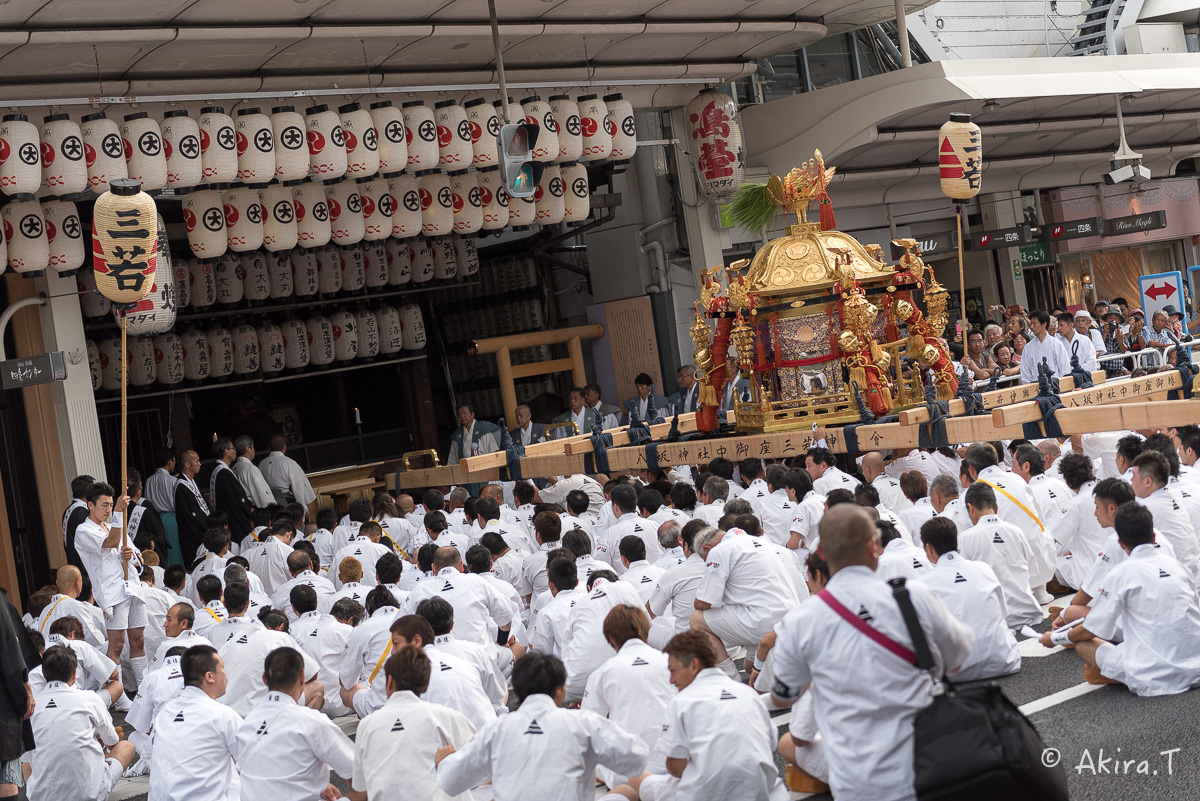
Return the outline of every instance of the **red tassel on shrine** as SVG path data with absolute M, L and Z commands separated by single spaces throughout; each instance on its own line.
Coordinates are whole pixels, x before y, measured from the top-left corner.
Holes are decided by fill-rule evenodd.
M 821 230 L 826 231 L 836 230 L 836 222 L 833 211 L 831 200 L 827 192 L 822 191 L 818 198 L 819 215 Z
M 773 347 L 775 364 L 778 366 L 783 362 L 782 358 L 781 343 L 779 337 L 777 328 L 778 314 L 773 312 L 768 316 Z

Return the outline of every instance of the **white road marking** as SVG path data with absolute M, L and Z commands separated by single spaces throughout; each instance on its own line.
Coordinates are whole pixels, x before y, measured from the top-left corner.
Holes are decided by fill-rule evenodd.
M 1082 683 L 1020 706 L 1019 710 L 1027 716 L 1045 710 L 1100 689 L 1106 685 L 1094 685 L 1086 683 Z
M 1041 658 L 1066 650 L 1061 646 L 1055 646 L 1051 648 L 1047 648 L 1041 644 L 1038 639 L 1026 639 L 1018 642 L 1019 651 L 1022 659 L 1029 658 Z

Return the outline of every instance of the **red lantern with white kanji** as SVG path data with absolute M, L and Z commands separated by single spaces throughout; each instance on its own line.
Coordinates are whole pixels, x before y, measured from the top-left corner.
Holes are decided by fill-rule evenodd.
M 434 111 L 425 105 L 422 100 L 403 102 L 401 110 L 405 131 L 407 150 L 407 169 L 412 172 L 436 167 L 439 159 L 438 141 Z
M 388 285 L 392 287 L 402 286 L 411 282 L 411 261 L 408 243 L 390 237 L 385 243 L 388 274 Z
M 275 179 L 283 183 L 302 180 L 307 176 L 309 169 L 309 159 L 304 118 L 290 105 L 273 107 L 270 119 L 274 142 L 275 164 Z
M 121 131 L 127 166 L 128 177 L 141 182 L 144 191 L 151 191 L 161 189 L 167 185 L 167 167 L 161 131 L 157 121 L 150 119 L 147 112 L 139 112 L 125 116 Z
M 81 127 L 89 187 L 99 195 L 108 191 L 110 180 L 128 177 L 127 168 L 119 127 L 102 112 L 85 115 L 81 118 Z
M 695 164 L 698 178 L 706 193 L 720 197 L 730 195 L 743 183 L 744 169 L 741 158 L 742 136 L 736 116 L 736 106 L 731 95 L 706 89 L 690 101 L 686 108 L 690 133 L 690 151 Z
M 336 356 L 332 323 L 328 318 L 319 315 L 305 322 L 308 344 L 309 364 L 316 366 L 324 366 L 333 362 Z
M 43 182 L 54 195 L 61 198 L 73 198 L 88 187 L 87 167 L 81 129 L 66 113 L 46 115 L 40 132 Z
M 165 112 L 161 127 L 167 172 L 166 179 L 167 185 L 176 189 L 193 187 L 201 183 L 203 178 L 200 144 L 199 125 L 197 121 L 189 116 L 187 110 L 178 109 Z
M 380 101 L 370 105 L 370 115 L 377 134 L 379 161 L 379 173 L 385 175 L 405 169 L 407 165 L 407 146 L 402 112 L 389 101 Z
M 331 225 L 329 217 L 329 210 L 324 187 L 317 182 L 304 182 L 290 186 L 297 229 L 297 243 L 302 248 L 317 248 L 328 244 L 331 238 Z
M 304 298 L 313 296 L 318 292 L 320 285 L 317 256 L 317 251 L 310 249 L 296 248 L 286 254 L 291 266 L 294 296 Z
M 49 249 L 48 267 L 61 274 L 71 274 L 83 265 L 86 257 L 82 226 L 76 205 L 73 201 L 52 200 L 42 203 L 42 210 Z
M 608 107 L 595 93 L 578 97 L 582 143 L 582 157 L 584 161 L 592 162 L 608 158 L 612 149 L 612 138 L 606 127 L 606 120 L 608 116 Z
M 415 236 L 421 233 L 422 215 L 419 189 L 416 177 L 408 173 L 388 177 L 389 193 L 395 200 L 392 218 L 392 237 L 403 239 Z
M 184 378 L 189 381 L 196 381 L 208 378 L 210 361 L 208 344 L 204 332 L 197 329 L 189 329 L 181 335 L 182 350 L 184 359 Z
M 0 191 L 12 198 L 22 200 L 32 199 L 42 183 L 42 169 L 38 127 L 28 121 L 26 114 L 12 113 L 3 116 L 0 122 Z
M 219 106 L 203 107 L 198 123 L 201 150 L 202 178 L 206 184 L 231 183 L 236 180 L 238 171 L 237 140 L 233 119 Z
M 235 125 L 238 162 L 238 179 L 248 185 L 265 184 L 274 179 L 276 171 L 275 140 L 271 120 L 256 107 L 238 109 Z

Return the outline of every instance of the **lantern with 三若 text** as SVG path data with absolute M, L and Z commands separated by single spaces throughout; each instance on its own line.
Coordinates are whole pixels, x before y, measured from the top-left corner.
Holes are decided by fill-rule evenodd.
M 365 285 L 368 289 L 376 289 L 386 286 L 388 281 L 388 258 L 385 244 L 381 241 L 365 242 L 360 245 L 364 267 Z
M 231 332 L 233 343 L 233 372 L 238 375 L 248 375 L 259 371 L 261 363 L 261 357 L 257 331 L 252 325 L 243 322 L 236 325 Z
M 338 245 L 355 245 L 363 239 L 365 232 L 365 225 L 361 199 L 356 182 L 348 178 L 325 187 L 326 201 L 331 228 L 331 240 Z
M 76 205 L 73 201 L 51 200 L 42 204 L 42 212 L 45 223 L 49 250 L 48 266 L 60 274 L 71 274 L 84 265 L 86 255 L 82 226 Z
M 284 362 L 285 368 L 290 370 L 301 369 L 309 364 L 309 348 L 307 330 L 303 322 L 294 317 L 289 317 L 280 326 L 283 338 L 284 348 Z
M 259 108 L 251 107 L 237 110 L 236 133 L 238 164 L 238 179 L 249 185 L 264 184 L 274 179 L 276 171 L 276 161 L 274 144 L 275 138 L 270 118 L 261 112 Z
M 187 110 L 175 109 L 165 113 L 161 126 L 166 164 L 166 184 L 174 189 L 194 187 L 202 182 L 203 175 L 198 122 L 189 116 Z
M 434 278 L 440 280 L 446 280 L 454 278 L 457 274 L 457 260 L 453 242 L 450 236 L 441 236 L 430 240 L 434 258 Z
M 464 104 L 471 136 L 472 154 L 472 163 L 477 167 L 491 166 L 498 164 L 497 138 L 500 132 L 500 125 L 495 106 L 483 98 L 474 98 Z
M 155 355 L 157 381 L 162 384 L 169 385 L 179 384 L 184 379 L 184 368 L 183 347 L 181 337 L 173 333 L 166 333 L 153 338 L 153 344 Z
M 340 291 L 342 287 L 342 269 L 339 249 L 335 246 L 328 245 L 315 250 L 318 268 L 318 290 L 323 295 L 332 295 Z
M 392 355 L 403 349 L 403 328 L 399 311 L 395 307 L 385 305 L 378 308 L 376 314 L 379 332 L 379 353 L 383 355 Z
M 389 101 L 380 101 L 371 104 L 369 112 L 377 134 L 379 165 L 379 172 L 385 175 L 405 169 L 407 165 L 407 147 L 402 113 Z
M 338 108 L 347 158 L 347 177 L 364 178 L 375 176 L 380 166 L 378 147 L 378 135 L 371 114 L 357 103 L 351 103 Z
M 270 281 L 270 299 L 283 299 L 293 296 L 294 280 L 291 263 L 287 253 L 267 253 L 266 257 Z
M 158 236 L 158 215 L 153 199 L 142 191 L 139 182 L 131 179 L 110 180 L 110 191 L 99 197 L 95 203 L 93 214 L 93 262 L 98 290 L 119 306 L 130 306 L 151 292 L 155 277 Z
M 955 200 L 965 200 L 975 197 L 980 191 L 983 162 L 981 133 L 979 127 L 971 121 L 971 114 L 952 112 L 948 121 L 941 127 L 938 138 L 939 174 L 941 191 L 949 198 Z
M 94 269 L 77 272 L 77 287 L 80 295 L 81 309 L 84 317 L 95 318 L 107 315 L 112 307 L 112 301 L 100 293 L 97 288 Z
M 219 193 L 212 189 L 205 188 L 187 192 L 184 197 L 182 205 L 182 214 L 189 243 L 193 255 L 203 259 L 217 258 L 226 252 L 228 245 L 222 199 Z
M 318 105 L 306 109 L 307 142 L 308 146 L 310 170 L 314 179 L 320 181 L 335 181 L 345 175 L 347 167 L 347 160 L 344 137 L 339 116 L 325 105 Z
M 42 207 L 35 199 L 8 202 L 0 212 L 3 221 L 4 235 L 7 245 L 9 267 L 16 272 L 31 277 L 40 276 L 50 263 L 50 249 Z
M 261 369 L 264 374 L 277 373 L 283 371 L 286 366 L 284 340 L 282 329 L 270 320 L 259 325 L 257 329 L 261 365 Z
M 358 357 L 358 339 L 357 322 L 353 314 L 343 311 L 334 311 L 329 318 L 333 333 L 335 357 L 338 361 L 349 361 Z
M 380 338 L 377 315 L 369 309 L 364 309 L 354 313 L 358 331 L 358 358 L 375 358 L 380 353 Z
M 240 262 L 239 256 L 236 252 L 229 251 L 221 256 L 213 265 L 216 288 L 216 303 L 223 305 L 230 305 L 239 303 L 245 296 L 244 275 Z
M 234 342 L 232 333 L 224 327 L 216 327 L 206 332 L 205 337 L 209 358 L 209 375 L 213 378 L 225 378 L 234 373 Z
M 128 178 L 141 182 L 144 191 L 160 190 L 167 185 L 167 166 L 161 131 L 158 122 L 150 118 L 147 112 L 138 112 L 125 116 L 121 131 L 127 167 Z
M 439 159 L 439 151 L 434 111 L 425 105 L 423 101 L 416 100 L 403 103 L 401 110 L 405 133 L 407 149 L 407 169 L 412 172 L 435 168 Z
M 263 245 L 268 251 L 277 252 L 290 250 L 298 244 L 298 231 L 290 188 L 275 183 L 258 191 L 263 219 Z
M 483 212 L 480 191 L 475 174 L 462 170 L 450 174 L 452 196 L 453 230 L 460 234 L 472 234 L 480 230 L 483 220 Z
M 437 236 L 451 233 L 453 229 L 453 200 L 449 177 L 440 171 L 430 169 L 417 173 L 418 192 L 422 211 L 422 232 L 427 236 Z
M 42 183 L 42 168 L 38 128 L 29 122 L 26 115 L 19 113 L 8 113 L 0 121 L 0 191 L 12 198 L 20 200 L 32 199 Z
M 389 191 L 388 181 L 383 178 L 374 178 L 358 183 L 358 190 L 364 223 L 364 231 L 363 240 L 370 242 L 384 239 L 390 236 L 392 231 L 392 216 L 394 209 L 394 201 Z
M 439 154 L 438 164 L 447 171 L 464 170 L 472 164 L 474 156 L 470 126 L 465 108 L 453 100 L 444 100 L 435 103 L 435 112 Z
M 408 173 L 388 175 L 389 193 L 394 199 L 391 236 L 400 239 L 416 236 L 421 232 L 422 216 L 419 189 L 415 176 Z
M 341 272 L 341 287 L 343 291 L 357 292 L 365 286 L 365 270 L 363 250 L 357 245 L 349 245 L 344 247 L 338 248 Z
M 85 341 L 85 348 L 88 359 L 91 385 L 94 392 L 99 391 L 102 387 L 102 369 L 99 349 L 95 342 L 89 339 Z
M 261 301 L 270 297 L 271 285 L 266 255 L 258 250 L 245 253 L 239 255 L 239 261 L 243 277 L 243 283 L 245 298 L 251 301 Z
M 509 225 L 509 197 L 503 185 L 503 180 L 499 167 L 494 166 L 483 168 L 476 172 L 482 210 L 482 230 L 501 230 Z
M 411 281 L 411 263 L 408 243 L 390 237 L 385 243 L 387 259 L 388 279 L 388 285 L 394 287 L 406 285 Z
M 457 265 L 457 274 L 466 277 L 472 276 L 478 273 L 480 266 L 479 258 L 474 236 L 462 236 L 455 234 L 452 238 L 455 250 Z
M 258 191 L 249 187 L 235 187 L 222 192 L 223 211 L 228 249 L 240 253 L 256 250 L 262 246 L 264 237 L 263 212 Z
M 581 154 L 583 160 L 591 162 L 608 158 L 612 150 L 612 137 L 605 125 L 608 114 L 607 106 L 596 93 L 578 97 L 582 149 Z
M 331 226 L 329 218 L 329 211 L 324 188 L 320 183 L 306 181 L 290 186 L 297 229 L 297 242 L 300 247 L 309 248 L 321 247 L 329 243 L 331 236 Z
M 434 278 L 434 253 L 429 241 L 423 236 L 410 240 L 409 254 L 410 258 L 412 283 L 426 283 Z
M 739 124 L 736 119 L 736 105 L 730 95 L 712 90 L 704 90 L 688 103 L 686 109 L 691 135 L 691 154 L 695 161 L 698 178 L 704 189 L 710 195 L 725 196 L 733 193 L 743 181 L 744 169 L 741 159 L 742 137 Z
M 422 311 L 419 306 L 414 303 L 407 303 L 400 310 L 404 349 L 412 351 L 423 349 L 427 343 L 426 334 Z
M 304 118 L 290 105 L 273 107 L 270 119 L 274 141 L 275 165 L 275 179 L 281 182 L 304 180 L 309 170 L 309 156 L 306 139 Z
M 233 119 L 219 106 L 211 106 L 202 108 L 198 124 L 201 150 L 202 178 L 206 184 L 231 183 L 237 179 L 238 165 L 236 144 L 237 140 Z
M 333 362 L 335 358 L 335 352 L 333 328 L 329 319 L 321 315 L 317 315 L 305 322 L 308 343 L 309 363 L 315 366 L 324 366 Z
M 636 149 L 636 126 L 632 104 L 619 93 L 604 96 L 608 110 L 607 125 L 613 140 L 613 146 L 609 157 L 614 161 L 624 161 L 632 158 Z
M 110 181 L 117 178 L 126 178 L 128 174 L 119 127 L 101 111 L 85 115 L 81 119 L 81 127 L 89 187 L 99 195 L 108 191 Z
M 542 226 L 556 225 L 562 222 L 565 214 L 564 187 L 560 169 L 556 164 L 547 164 L 535 192 L 536 221 Z
M 66 113 L 59 113 L 45 116 L 40 134 L 40 146 L 42 161 L 42 179 L 48 189 L 57 197 L 72 199 L 88 187 L 88 177 L 81 129 Z
M 152 338 L 139 336 L 132 342 L 127 355 L 129 362 L 129 383 L 136 387 L 144 387 L 152 385 L 157 377 L 157 367 L 154 344 Z
M 193 328 L 185 331 L 181 336 L 184 361 L 184 378 L 189 381 L 205 380 L 209 375 L 209 347 L 204 333 L 198 329 Z
M 563 221 L 569 223 L 578 223 L 587 220 L 590 215 L 590 189 L 588 181 L 587 169 L 583 164 L 576 162 L 561 165 L 561 173 L 564 195 L 564 214 Z
M 560 163 L 574 161 L 581 157 L 583 147 L 579 106 L 566 94 L 550 96 L 549 103 L 557 131 L 559 150 L 556 160 Z
M 316 250 L 301 248 L 295 248 L 286 254 L 291 265 L 293 284 L 293 291 L 296 296 L 304 298 L 314 296 L 318 291 L 320 285 Z
M 202 310 L 210 307 L 217 301 L 216 282 L 216 259 L 197 259 L 193 258 L 187 260 L 187 264 L 191 289 L 191 298 L 190 307 L 197 310 Z

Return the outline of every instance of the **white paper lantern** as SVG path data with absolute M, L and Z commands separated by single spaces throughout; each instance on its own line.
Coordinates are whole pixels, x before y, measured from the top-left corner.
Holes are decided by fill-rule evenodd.
M 48 266 L 60 274 L 69 274 L 83 266 L 86 256 L 81 223 L 76 205 L 73 201 L 53 200 L 42 204 L 42 212 L 46 227 L 49 250 Z
M 315 250 L 318 266 L 319 290 L 322 295 L 330 295 L 339 292 L 342 286 L 342 269 L 340 252 L 338 248 L 330 245 Z
M 339 253 L 341 272 L 341 287 L 343 291 L 357 292 L 365 286 L 365 268 L 362 248 L 358 246 L 352 245 L 337 249 Z
M 561 174 L 564 193 L 564 222 L 577 223 L 588 219 L 590 215 L 590 190 L 586 168 L 583 164 L 576 162 L 561 165 Z
M 410 241 L 409 253 L 411 268 L 411 279 L 413 283 L 426 283 L 434 278 L 434 253 L 429 241 L 423 236 Z
M 396 308 L 389 306 L 382 306 L 376 310 L 377 321 L 379 330 L 379 351 L 381 355 L 389 355 L 397 353 L 403 349 L 403 327 L 400 314 Z
M 536 221 L 536 197 L 524 198 L 514 198 L 510 197 L 508 206 L 510 226 L 524 228 L 529 226 Z
M 482 201 L 478 184 L 474 174 L 464 171 L 450 173 L 452 197 L 453 230 L 458 233 L 475 233 L 482 227 L 483 217 Z
M 309 347 L 307 330 L 303 322 L 293 317 L 284 321 L 280 326 L 284 348 L 284 361 L 285 369 L 291 370 L 305 368 L 309 363 Z
M 235 326 L 231 331 L 233 348 L 233 372 L 238 375 L 246 375 L 255 373 L 259 371 L 261 362 L 257 330 L 251 325 L 243 323 Z
M 559 149 L 557 159 L 560 163 L 578 160 L 582 153 L 582 138 L 580 114 L 578 104 L 571 99 L 569 95 L 554 95 L 549 98 L 550 109 L 556 124 Z
M 187 261 L 191 290 L 191 308 L 201 310 L 211 307 L 216 301 L 217 296 L 216 287 L 216 259 L 191 259 Z
M 191 304 L 191 283 L 189 277 L 189 270 L 188 263 L 192 260 L 188 258 L 176 259 L 172 258 L 172 271 L 174 276 L 176 304 L 179 309 L 189 308 Z
M 371 104 L 369 113 L 376 132 L 378 147 L 379 173 L 386 174 L 403 170 L 407 165 L 407 146 L 402 112 L 389 101 L 381 101 Z
M 392 227 L 392 215 L 394 211 L 394 200 L 389 191 L 388 180 L 381 178 L 375 178 L 358 184 L 358 190 L 364 223 L 364 241 L 375 241 L 385 239 L 391 235 Z
M 291 264 L 288 253 L 267 253 L 266 258 L 270 281 L 270 299 L 287 299 L 293 295 L 294 283 Z
M 232 333 L 228 329 L 221 327 L 217 327 L 206 332 L 205 339 L 208 352 L 209 374 L 211 378 L 224 378 L 232 374 L 234 369 L 234 341 Z
M 223 210 L 228 248 L 238 253 L 248 252 L 262 247 L 264 238 L 263 210 L 257 190 L 249 187 L 236 187 L 222 192 Z
M 349 361 L 358 357 L 358 337 L 357 322 L 353 314 L 343 311 L 336 311 L 330 315 L 329 319 L 332 326 L 335 354 L 335 358 L 339 361 Z
M 472 276 L 478 273 L 480 266 L 479 257 L 474 236 L 462 236 L 455 234 L 452 238 L 454 245 L 457 267 L 457 274 L 461 276 Z
M 266 299 L 270 296 L 271 284 L 266 255 L 258 250 L 240 254 L 239 260 L 243 276 L 244 295 L 247 300 L 254 301 L 261 301 Z
M 273 322 L 268 321 L 256 327 L 262 372 L 265 374 L 278 373 L 284 370 L 286 366 L 284 338 L 281 328 Z
M 216 287 L 216 302 L 223 305 L 236 304 L 244 298 L 245 292 L 245 277 L 238 253 L 229 251 L 217 260 L 214 266 L 214 271 Z
M 197 329 L 190 329 L 181 334 L 182 350 L 184 361 L 184 378 L 189 381 L 199 381 L 209 377 L 210 369 L 210 361 L 209 348 L 205 334 Z
M 374 358 L 380 353 L 380 334 L 376 314 L 368 309 L 358 311 L 354 315 L 358 333 L 358 357 L 363 358 Z
M 95 318 L 107 315 L 112 307 L 112 301 L 98 291 L 96 283 L 94 270 L 84 270 L 77 273 L 76 278 L 77 287 L 80 295 L 81 309 L 84 317 Z
M 515 124 L 524 121 L 524 111 L 521 105 L 515 102 L 511 96 L 507 98 L 508 119 L 509 124 Z M 499 125 L 505 124 L 504 117 L 503 104 L 500 100 L 496 100 L 493 104 L 497 114 Z
M 298 230 L 291 189 L 280 184 L 273 184 L 258 191 L 263 219 L 263 244 L 266 249 L 273 252 L 286 251 L 296 247 L 298 240 Z
M 494 105 L 481 98 L 474 98 L 464 104 L 471 136 L 472 154 L 472 163 L 477 167 L 489 166 L 498 164 L 497 140 L 500 130 L 500 122 Z
M 114 179 L 128 177 L 119 127 L 102 112 L 98 112 L 82 116 L 81 125 L 89 187 L 99 195 L 109 190 L 109 182 Z
M 418 189 L 422 213 L 422 232 L 427 236 L 448 235 L 453 229 L 453 201 L 449 178 L 445 174 L 435 170 L 428 170 L 417 173 Z
M 154 338 L 153 343 L 155 354 L 157 381 L 162 384 L 173 385 L 181 383 L 184 378 L 184 367 L 183 346 L 181 337 L 173 333 L 166 333 Z
M 331 227 L 324 186 L 313 182 L 304 182 L 290 187 L 297 224 L 297 233 L 298 243 L 301 247 L 310 248 L 321 247 L 329 243 L 331 236 Z
M 0 126 L 0 190 L 7 196 L 19 199 L 31 199 L 42 184 L 42 170 L 38 128 L 23 114 L 11 113 L 3 116 Z
M 314 179 L 322 181 L 337 180 L 346 174 L 347 160 L 344 137 L 339 116 L 325 105 L 317 105 L 306 110 L 307 138 L 310 170 Z
M 273 107 L 270 119 L 274 142 L 275 170 L 274 176 L 280 183 L 305 179 L 309 171 L 309 155 L 307 147 L 304 118 L 290 105 Z
M 143 191 L 151 191 L 161 189 L 167 185 L 167 167 L 161 131 L 157 122 L 149 117 L 147 112 L 139 112 L 125 116 L 121 131 L 127 166 L 128 177 L 141 182 Z
M 295 248 L 287 254 L 291 266 L 293 281 L 293 289 L 295 296 L 303 298 L 311 297 L 317 293 L 320 287 L 317 256 L 316 250 L 301 248 Z
M 415 303 L 408 303 L 401 308 L 400 313 L 403 332 L 403 346 L 405 350 L 414 351 L 423 349 L 426 344 L 426 335 L 422 311 Z
M 479 188 L 482 212 L 482 230 L 499 230 L 507 227 L 509 223 L 509 197 L 503 185 L 503 180 L 499 167 L 490 167 L 479 170 L 476 174 Z
M 39 274 L 49 266 L 50 249 L 46 231 L 46 225 L 41 206 L 35 199 L 10 201 L 0 212 L 3 222 L 4 236 L 7 243 L 8 267 L 20 274 Z
M 369 243 L 365 242 L 361 244 L 360 248 L 362 255 L 365 278 L 365 286 L 369 289 L 377 289 L 387 285 L 389 271 L 387 250 L 383 240 Z
M 465 108 L 453 100 L 443 100 L 435 104 L 435 112 L 439 153 L 438 163 L 443 170 L 450 171 L 464 170 L 472 164 L 474 155 L 472 147 L 471 132 Z
M 88 185 L 87 167 L 85 159 L 81 127 L 71 120 L 66 113 L 47 115 L 40 130 L 42 173 L 42 180 L 51 193 L 59 197 L 72 197 L 84 191 Z
M 158 234 L 156 268 L 154 281 L 148 294 L 136 302 L 134 309 L 127 314 L 127 330 L 130 335 L 152 336 L 166 333 L 174 327 L 178 305 L 173 267 L 170 252 L 165 223 L 160 217 L 158 224 Z
M 595 93 L 578 97 L 578 102 L 582 140 L 582 157 L 584 161 L 592 162 L 608 158 L 612 149 L 612 137 L 606 127 L 608 112 L 607 105 Z
M 183 201 L 183 217 L 191 251 L 196 256 L 203 259 L 217 258 L 227 251 L 228 245 L 222 199 L 217 191 L 210 189 L 201 189 L 186 194 Z
M 7 241 L 3 229 L 3 225 L 0 223 L 0 275 L 4 272 L 7 267 Z
M 347 158 L 347 177 L 362 178 L 374 176 L 379 171 L 378 135 L 369 111 L 365 110 L 357 102 L 341 106 L 338 110 Z
M 434 278 L 438 280 L 446 280 L 454 278 L 457 274 L 457 259 L 453 242 L 450 236 L 444 236 L 431 239 L 430 244 L 433 250 L 434 264 Z
M 533 160 L 540 162 L 553 162 L 557 160 L 559 152 L 558 132 L 557 125 L 549 105 L 538 96 L 534 95 L 521 100 L 521 104 L 525 122 L 531 124 L 539 126 L 539 135 L 531 153 Z
M 636 127 L 633 108 L 629 100 L 624 99 L 622 94 L 617 93 L 604 96 L 604 100 L 608 108 L 607 120 L 606 124 L 613 141 L 610 157 L 613 161 L 624 161 L 632 158 L 636 150 Z
M 238 109 L 235 123 L 238 161 L 238 179 L 249 185 L 264 184 L 274 179 L 275 171 L 274 134 L 270 118 L 255 107 Z
M 187 110 L 177 109 L 166 112 L 161 127 L 167 171 L 166 178 L 167 185 L 173 188 L 190 188 L 202 183 L 203 171 L 198 122 L 189 116 Z
M 325 187 L 326 199 L 331 227 L 331 238 L 334 243 L 340 245 L 356 244 L 362 240 L 365 233 L 365 222 L 363 218 L 361 198 L 357 185 L 353 179 L 346 179 Z
M 393 287 L 403 286 L 411 281 L 411 261 L 408 244 L 390 237 L 385 243 L 388 277 L 388 286 Z
M 695 162 L 697 175 L 707 194 L 722 197 L 731 195 L 743 181 L 744 171 L 741 159 L 742 137 L 734 100 L 730 95 L 709 89 L 701 92 L 687 104 L 686 109 L 692 140 L 690 150 Z
M 545 226 L 556 225 L 562 222 L 565 214 L 564 189 L 560 168 L 555 164 L 548 164 L 545 168 L 535 193 L 536 221 L 541 225 Z
M 102 369 L 99 349 L 97 345 L 94 341 L 89 339 L 85 341 L 85 349 L 88 357 L 91 385 L 94 392 L 99 391 L 102 387 Z
M 103 389 L 111 391 L 119 390 L 121 386 L 121 344 L 118 338 L 103 339 L 98 343 L 99 357 L 101 368 L 101 384 Z
M 201 149 L 202 171 L 203 181 L 208 184 L 231 183 L 237 178 L 238 164 L 236 144 L 237 140 L 233 119 L 219 106 L 203 107 L 198 123 Z
M 335 357 L 335 348 L 332 324 L 328 318 L 319 315 L 305 322 L 309 355 L 309 363 L 316 366 L 323 366 L 332 363 Z
M 422 216 L 418 183 L 414 175 L 403 173 L 399 175 L 388 177 L 389 192 L 395 201 L 392 219 L 392 236 L 399 239 L 415 236 L 421 232 Z
M 139 337 L 128 341 L 129 370 L 128 375 L 129 385 L 136 387 L 145 387 L 153 384 L 157 376 L 157 367 L 153 340 L 148 337 Z
M 404 124 L 407 149 L 407 167 L 410 172 L 415 172 L 436 167 L 440 157 L 434 111 L 426 106 L 422 100 L 403 102 L 401 111 Z

